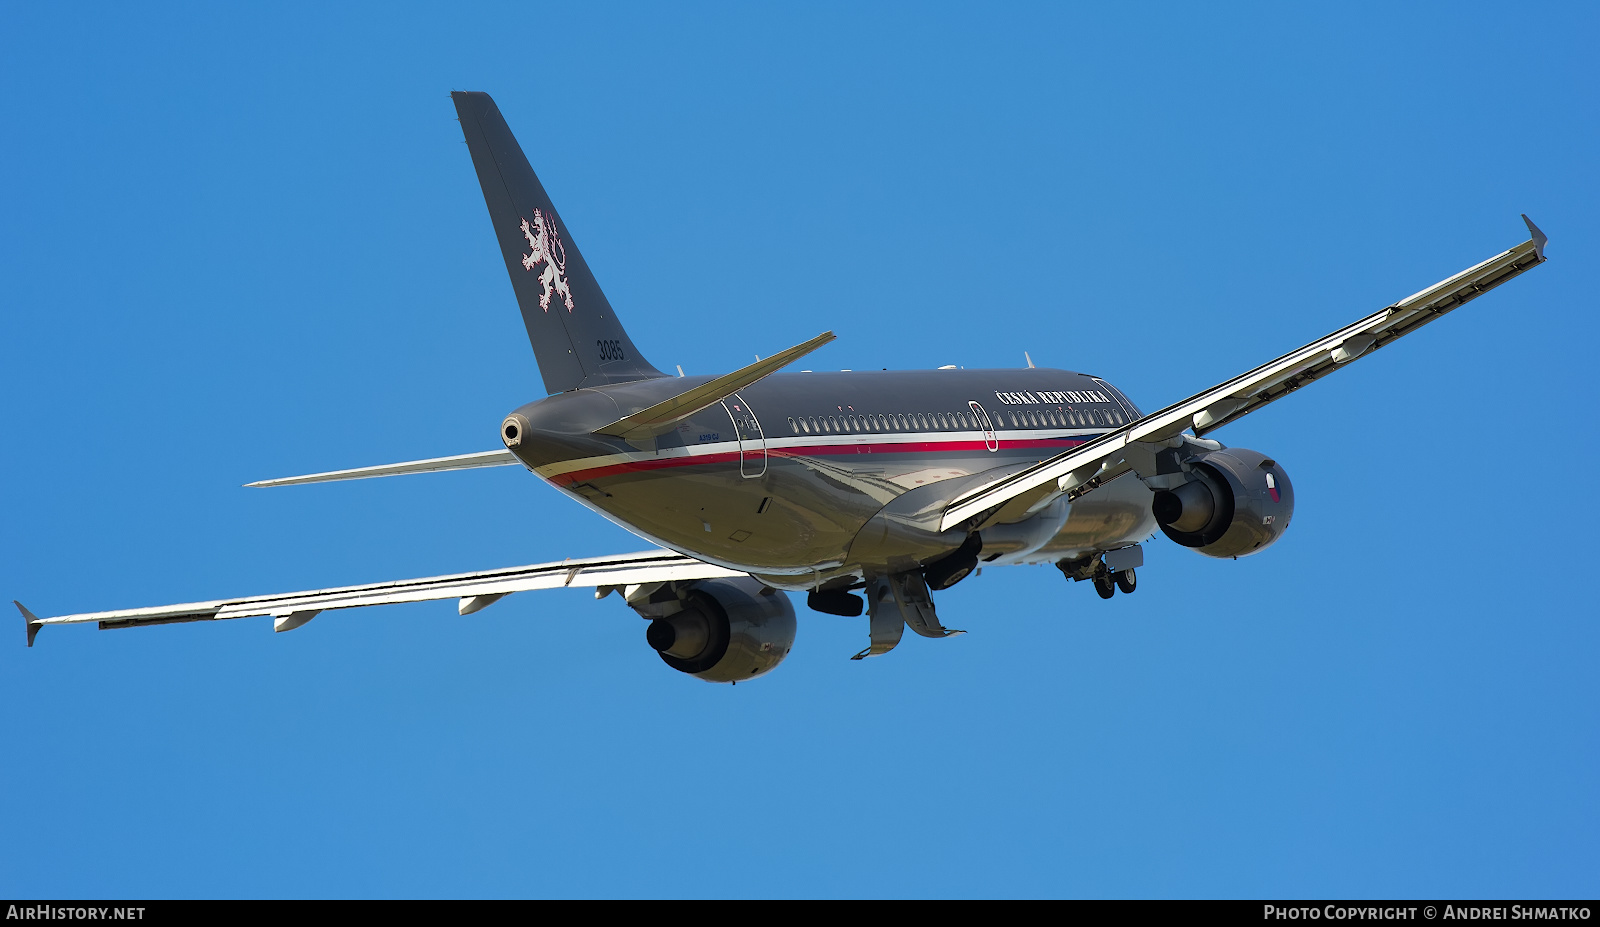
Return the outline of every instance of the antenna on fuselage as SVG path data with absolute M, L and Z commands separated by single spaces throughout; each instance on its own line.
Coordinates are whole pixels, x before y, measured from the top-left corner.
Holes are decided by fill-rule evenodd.
M 1024 352 L 1027 368 L 1030 369 L 1035 369 L 1035 365 L 1027 351 Z
M 677 373 L 680 378 L 685 376 L 682 366 L 680 364 L 676 366 Z

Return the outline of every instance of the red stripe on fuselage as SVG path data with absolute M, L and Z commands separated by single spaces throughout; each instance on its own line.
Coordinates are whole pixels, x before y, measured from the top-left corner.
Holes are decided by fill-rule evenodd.
M 816 445 L 767 449 L 768 457 L 845 457 L 869 454 L 927 454 L 961 452 L 987 452 L 987 443 L 979 441 L 940 441 L 830 445 Z M 624 473 L 642 472 L 679 467 L 739 462 L 742 455 L 738 452 L 721 452 L 668 458 L 645 458 L 571 471 L 546 478 L 556 486 L 565 486 Z M 1081 437 L 1048 439 L 1011 439 L 1002 441 L 1003 449 L 1061 449 L 1080 446 L 1098 435 Z M 761 451 L 753 449 L 744 453 L 758 455 Z

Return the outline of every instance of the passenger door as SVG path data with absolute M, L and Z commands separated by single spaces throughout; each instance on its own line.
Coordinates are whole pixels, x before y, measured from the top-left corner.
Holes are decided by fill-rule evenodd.
M 986 447 L 989 452 L 996 452 L 999 447 L 998 436 L 986 411 L 977 401 L 969 401 L 969 407 L 983 430 Z
M 733 421 L 734 429 L 740 448 L 740 466 L 742 478 L 755 478 L 765 475 L 767 456 L 764 433 L 758 418 L 740 394 L 736 393 L 722 404 Z

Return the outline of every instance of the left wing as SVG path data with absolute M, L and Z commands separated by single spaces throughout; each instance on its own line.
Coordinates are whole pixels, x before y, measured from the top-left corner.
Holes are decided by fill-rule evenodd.
M 1081 494 L 1133 468 L 1156 447 L 1191 428 L 1201 437 L 1330 373 L 1368 353 L 1393 342 L 1544 261 L 1545 235 L 1523 214 L 1531 239 L 1305 346 L 1218 385 L 1112 431 L 1091 442 L 954 498 L 939 521 L 941 531 L 966 523 L 976 526 L 1000 513 L 1022 514 L 1060 493 Z
M 741 576 L 745 574 L 708 564 L 665 549 L 606 557 L 587 558 L 494 570 L 310 591 L 41 618 L 16 602 L 26 621 L 28 646 L 32 646 L 38 631 L 45 626 L 95 622 L 103 629 L 272 615 L 275 631 L 293 630 L 323 611 L 459 597 L 458 613 L 471 614 L 514 592 L 565 587 L 596 587 L 600 597 L 613 588 L 672 581 Z

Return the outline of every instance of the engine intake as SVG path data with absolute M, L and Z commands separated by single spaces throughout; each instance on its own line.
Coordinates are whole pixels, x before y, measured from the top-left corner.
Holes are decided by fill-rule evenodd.
M 1285 471 L 1273 460 L 1257 452 L 1240 448 L 1227 448 L 1205 454 L 1191 463 L 1189 480 L 1172 489 L 1155 493 L 1151 509 L 1162 531 L 1175 542 L 1211 557 L 1232 558 L 1253 554 L 1273 544 L 1285 531 L 1293 515 L 1293 488 Z
M 737 682 L 761 676 L 776 667 L 792 649 L 797 626 L 794 610 L 787 596 L 751 578 L 698 581 L 681 593 L 679 610 L 653 620 L 646 631 L 646 640 L 668 666 L 710 682 Z

